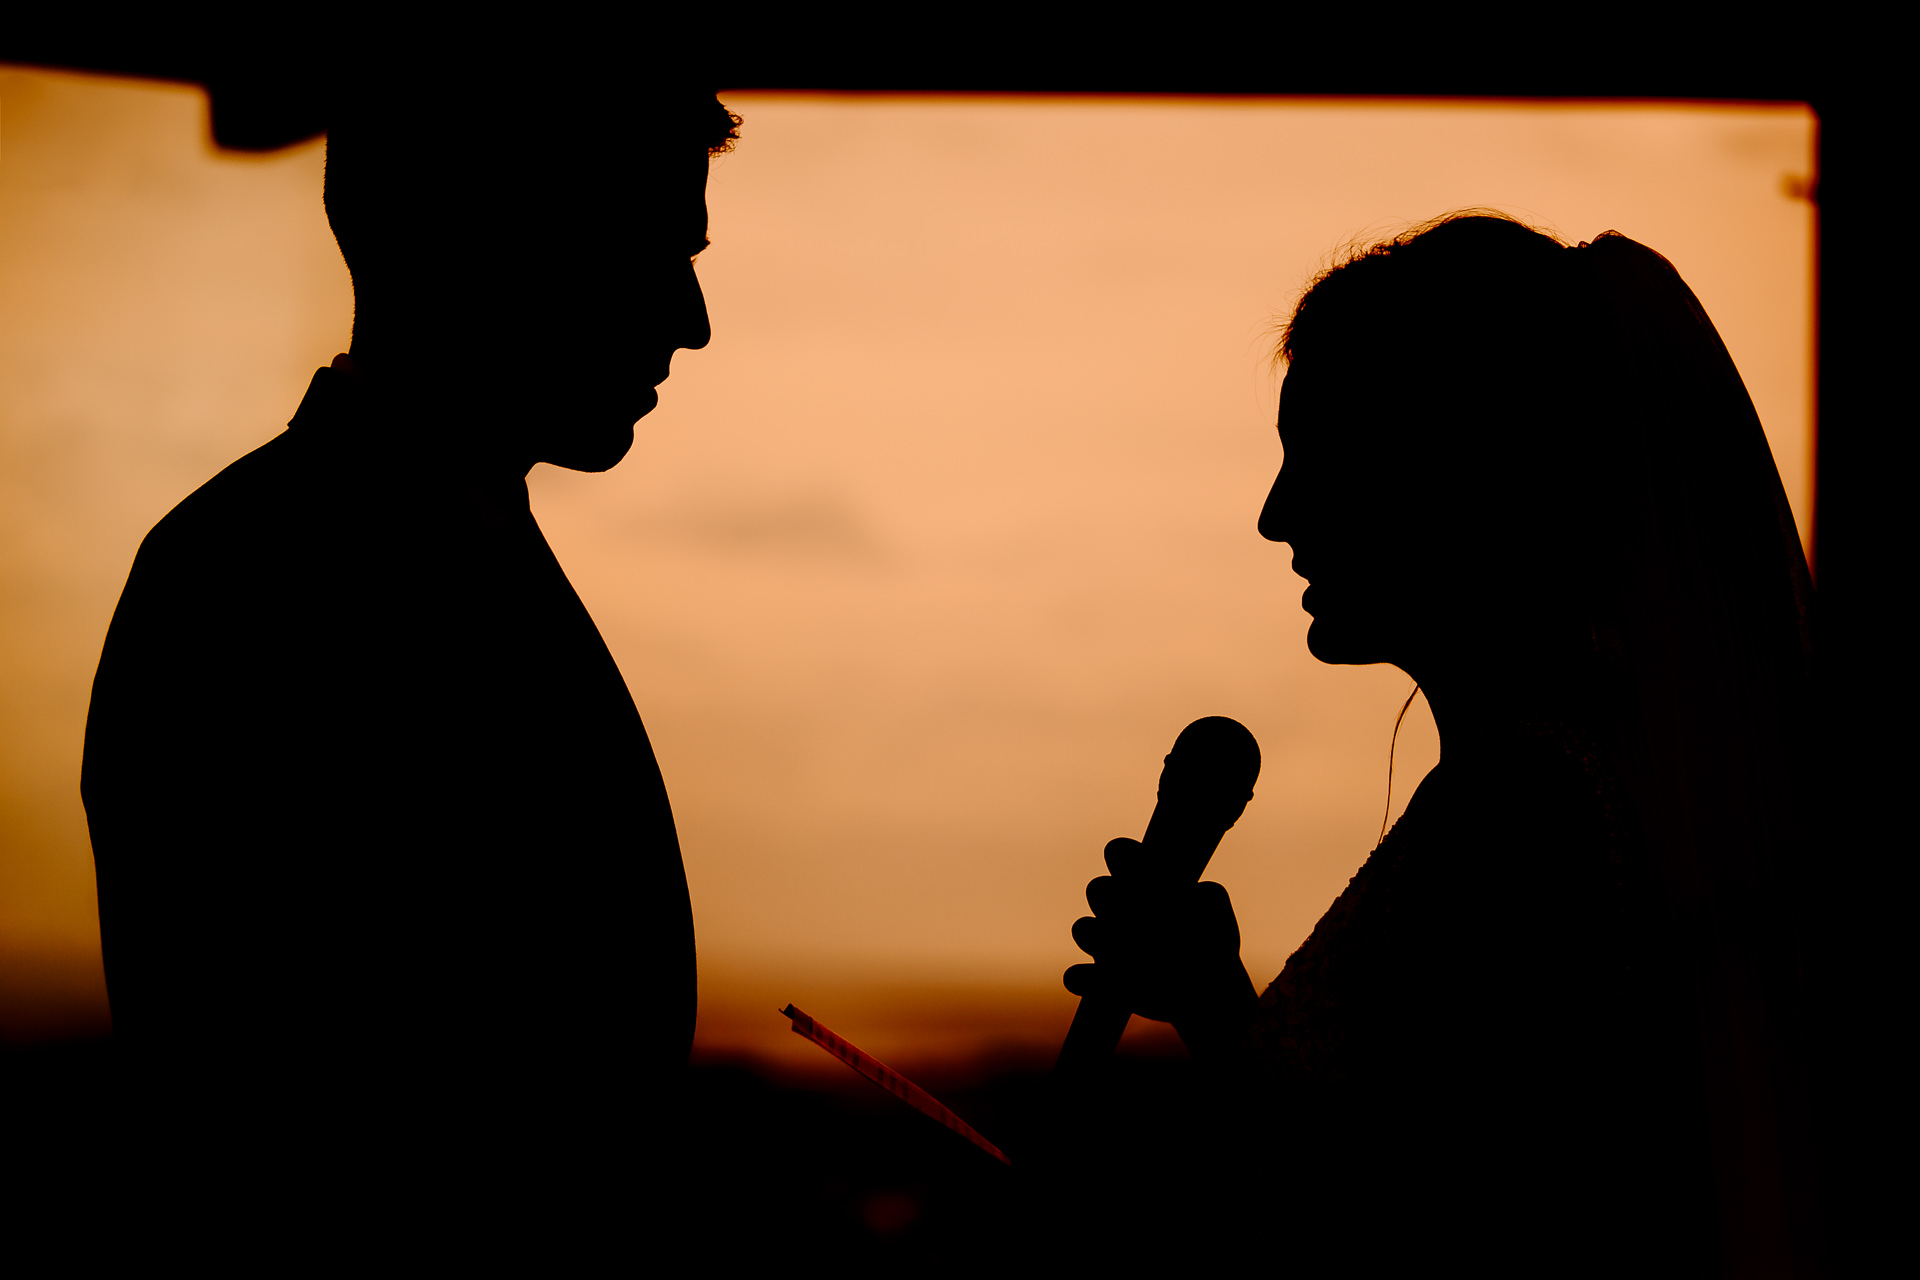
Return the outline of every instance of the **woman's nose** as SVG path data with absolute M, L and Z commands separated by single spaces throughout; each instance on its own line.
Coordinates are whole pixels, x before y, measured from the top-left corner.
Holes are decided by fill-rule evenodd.
M 1290 487 L 1284 465 L 1278 474 L 1261 511 L 1258 522 L 1258 530 L 1265 539 L 1276 542 L 1288 542 L 1287 517 L 1291 515 L 1288 496 L 1286 492 Z

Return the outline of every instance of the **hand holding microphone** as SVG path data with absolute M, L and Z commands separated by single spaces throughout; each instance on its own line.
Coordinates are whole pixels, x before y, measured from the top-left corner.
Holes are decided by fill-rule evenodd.
M 1088 885 L 1088 900 L 1096 915 L 1075 922 L 1074 940 L 1098 962 L 1070 967 L 1064 982 L 1082 1001 L 1061 1053 L 1057 1070 L 1065 1076 L 1088 1070 L 1111 1054 L 1132 1014 L 1171 1021 L 1196 1054 L 1208 1053 L 1233 1036 L 1236 1022 L 1253 1007 L 1253 987 L 1238 959 L 1239 933 L 1225 889 L 1216 884 L 1196 883 L 1222 837 L 1244 810 L 1260 768 L 1258 745 L 1242 724 L 1219 716 L 1189 724 L 1166 759 L 1156 809 L 1142 841 L 1114 840 L 1105 849 L 1110 874 Z
M 1075 943 L 1098 963 L 1073 965 L 1063 975 L 1067 989 L 1080 997 L 1121 1007 L 1144 1018 L 1180 1024 L 1211 982 L 1237 962 L 1240 932 L 1227 891 L 1218 883 L 1167 884 L 1149 870 L 1147 850 L 1139 840 L 1117 839 L 1105 846 L 1105 860 L 1111 873 L 1088 883 L 1087 900 L 1094 914 L 1075 921 L 1072 932 Z

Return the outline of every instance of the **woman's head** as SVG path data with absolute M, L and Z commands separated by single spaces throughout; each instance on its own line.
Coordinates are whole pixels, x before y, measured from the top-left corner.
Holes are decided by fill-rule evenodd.
M 1810 1187 L 1795 1054 L 1806 1020 L 1806 886 L 1819 883 L 1807 779 L 1818 777 L 1812 674 L 1812 591 L 1796 528 L 1762 427 L 1732 359 L 1698 299 L 1659 253 L 1611 232 L 1575 250 L 1505 219 L 1475 215 L 1446 219 L 1364 252 L 1315 281 L 1287 327 L 1281 351 L 1291 362 L 1278 419 L 1287 457 L 1260 524 L 1266 536 L 1293 544 L 1314 621 L 1308 643 L 1323 661 L 1401 664 L 1431 691 L 1440 677 L 1491 692 L 1497 664 L 1510 692 L 1532 693 L 1539 659 L 1604 645 L 1608 677 L 1590 685 L 1612 747 L 1653 917 L 1672 932 L 1649 951 L 1675 965 L 1669 981 L 1699 1013 L 1698 1083 L 1727 1104 L 1710 1117 L 1724 1203 L 1757 1222 Z
M 1283 330 L 1279 353 L 1288 363 L 1278 422 L 1286 459 L 1260 519 L 1264 536 L 1293 545 L 1296 570 L 1308 580 L 1309 646 L 1324 662 L 1422 665 L 1464 646 L 1488 657 L 1573 631 L 1582 580 L 1589 469 L 1582 467 L 1593 404 L 1577 372 L 1585 319 L 1570 248 L 1501 215 L 1452 215 L 1359 252 L 1314 280 Z

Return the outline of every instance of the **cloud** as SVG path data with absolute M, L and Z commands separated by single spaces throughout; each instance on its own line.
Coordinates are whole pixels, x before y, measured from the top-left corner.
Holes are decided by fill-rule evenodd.
M 843 493 L 821 491 L 748 498 L 716 498 L 687 502 L 628 524 L 631 533 L 645 540 L 677 543 L 715 554 L 740 557 L 776 557 L 851 564 L 879 565 L 889 559 L 887 546 L 855 503 Z

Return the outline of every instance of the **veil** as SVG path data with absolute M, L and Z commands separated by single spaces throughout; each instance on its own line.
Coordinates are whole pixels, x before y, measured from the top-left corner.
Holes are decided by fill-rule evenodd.
M 1611 231 L 1571 252 L 1592 303 L 1608 438 L 1601 482 L 1610 488 L 1595 639 L 1623 676 L 1617 715 L 1625 787 L 1645 846 L 1665 969 L 1697 1034 L 1697 1062 L 1676 1064 L 1694 1077 L 1703 1098 L 1726 1264 L 1737 1275 L 1810 1261 L 1819 1253 L 1804 1027 L 1808 1013 L 1806 923 L 1797 913 L 1814 866 L 1808 778 L 1814 716 L 1813 590 L 1794 522 L 1758 416 L 1722 340 L 1689 288 L 1663 256 Z

